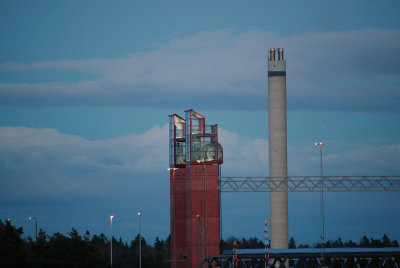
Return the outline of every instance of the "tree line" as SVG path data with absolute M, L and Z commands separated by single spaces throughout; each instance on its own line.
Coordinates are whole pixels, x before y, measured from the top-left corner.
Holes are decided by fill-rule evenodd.
M 324 246 L 326 248 L 372 248 L 395 247 L 399 247 L 399 243 L 395 240 L 392 241 L 385 233 L 381 239 L 368 238 L 368 237 L 364 235 L 359 242 L 356 242 L 351 240 L 343 241 L 340 237 L 335 240 L 329 240 L 325 241 Z M 255 248 L 261 248 L 265 247 L 265 240 L 261 240 L 255 237 L 247 238 L 249 239 L 242 238 L 240 239 L 233 236 L 225 240 L 221 240 L 221 246 L 222 250 L 231 250 L 234 242 L 236 242 L 238 248 L 248 249 Z M 295 240 L 292 236 L 289 240 L 288 245 L 289 248 L 321 248 L 321 243 L 319 242 L 312 244 L 301 244 L 297 245 Z M 268 245 L 271 245 L 270 241 L 268 241 Z
M 36 242 L 30 237 L 22 239 L 23 231 L 22 227 L 14 227 L 9 220 L 3 223 L 0 219 L 0 268 L 7 267 L 15 267 L 42 268 L 59 267 L 63 268 L 72 267 L 110 267 L 110 240 L 102 233 L 99 235 L 91 235 L 88 230 L 82 235 L 74 228 L 66 235 L 57 232 L 52 235 L 48 235 L 40 228 Z M 155 267 L 166 268 L 170 267 L 170 239 L 163 240 L 157 237 L 153 245 L 148 244 L 145 238 L 141 237 L 142 263 L 142 267 Z M 113 267 L 121 268 L 130 267 L 139 267 L 139 242 L 140 236 L 138 235 L 129 243 L 119 238 L 118 240 L 113 237 Z M 328 248 L 333 247 L 400 247 L 396 240 L 391 241 L 387 235 L 383 235 L 381 239 L 370 238 L 363 236 L 358 243 L 351 240 L 344 241 L 340 238 L 333 241 L 329 240 L 325 242 L 324 247 Z M 238 248 L 264 248 L 264 241 L 257 238 L 253 237 L 247 239 L 243 238 L 231 237 L 221 241 L 221 250 L 232 250 L 232 246 L 235 240 Z M 307 248 L 312 247 L 317 248 L 322 246 L 319 242 L 312 245 L 302 244 L 297 245 L 293 237 L 291 237 L 288 244 L 289 248 Z
M 45 268 L 56 267 L 64 268 L 93 267 L 106 268 L 111 267 L 110 258 L 110 240 L 103 234 L 92 236 L 88 230 L 82 235 L 74 228 L 66 235 L 57 232 L 52 235 L 48 235 L 41 228 L 38 233 L 37 242 L 30 237 L 23 239 L 22 237 L 23 231 L 22 226 L 18 228 L 12 225 L 10 221 L 4 221 L 4 224 L 0 219 L 0 268 L 9 267 Z M 169 239 L 163 240 L 157 237 L 153 245 L 149 245 L 145 238 L 141 237 L 141 245 L 142 267 L 156 267 L 165 268 L 170 267 L 168 260 L 169 258 Z M 113 263 L 112 267 L 139 267 L 139 235 L 128 244 L 120 238 L 118 240 L 113 237 L 112 245 L 113 249 Z
M 399 243 L 395 240 L 392 241 L 385 233 L 381 239 L 368 238 L 367 236 L 363 235 L 359 242 L 352 241 L 352 240 L 343 241 L 340 237 L 335 240 L 328 240 L 323 244 L 325 248 L 344 248 L 342 247 L 351 248 L 374 248 L 395 247 L 399 247 Z M 289 248 L 311 248 L 309 247 L 316 248 L 321 248 L 321 242 L 315 243 L 311 246 L 307 244 L 300 244 L 296 247 L 296 242 L 292 236 L 289 241 Z

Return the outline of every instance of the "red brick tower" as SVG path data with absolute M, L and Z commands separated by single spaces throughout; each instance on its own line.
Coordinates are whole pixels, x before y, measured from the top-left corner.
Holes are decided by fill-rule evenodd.
M 218 141 L 218 125 L 205 125 L 205 118 L 193 110 L 186 110 L 184 120 L 176 114 L 170 116 L 170 165 L 171 193 L 170 197 L 171 209 L 171 259 L 173 268 L 198 267 L 205 256 L 219 255 L 220 228 L 219 197 L 219 187 L 218 183 L 219 167 L 222 162 L 222 148 Z

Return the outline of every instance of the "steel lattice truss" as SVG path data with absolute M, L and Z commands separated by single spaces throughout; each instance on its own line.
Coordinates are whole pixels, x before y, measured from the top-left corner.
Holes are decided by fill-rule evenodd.
M 221 192 L 280 192 L 284 191 L 295 192 L 320 192 L 321 190 L 329 192 L 368 191 L 400 191 L 400 176 L 322 176 L 290 176 L 286 177 L 220 177 L 220 188 Z
M 206 257 L 199 267 L 205 267 L 204 264 L 209 268 L 217 267 L 226 268 L 239 267 L 243 268 L 250 267 L 265 267 L 267 261 L 269 263 L 268 267 L 276 267 L 283 268 L 287 267 L 288 262 L 290 267 L 298 268 L 309 267 L 395 267 L 400 267 L 400 253 L 398 248 L 390 248 L 391 250 L 387 251 L 388 248 L 384 249 L 370 248 L 367 250 L 363 249 L 352 251 L 354 249 L 335 248 L 325 254 L 324 259 L 321 259 L 320 253 L 312 252 L 298 252 L 304 249 L 290 249 L 283 253 L 271 253 L 266 261 L 264 254 L 239 254 L 235 256 L 231 254 L 227 255 L 221 255 Z

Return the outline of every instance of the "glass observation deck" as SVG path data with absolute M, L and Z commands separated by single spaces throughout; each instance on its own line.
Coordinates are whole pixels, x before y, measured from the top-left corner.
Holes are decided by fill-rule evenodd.
M 185 120 L 177 115 L 175 114 L 169 116 L 169 164 L 170 168 L 176 168 L 185 166 L 185 158 L 186 160 L 185 151 Z
M 186 164 L 214 163 L 218 164 L 222 164 L 223 160 L 223 151 L 222 147 L 218 142 L 218 125 L 205 125 L 205 117 L 201 115 L 193 110 L 187 110 L 185 113 L 185 119 L 175 114 L 169 116 L 169 162 L 170 168 L 174 168 L 185 167 Z
M 205 163 L 203 162 L 212 163 L 216 163 L 221 164 L 223 160 L 223 155 L 222 146 L 218 142 L 218 125 L 205 125 L 205 118 L 201 115 L 193 110 L 185 110 L 186 132 L 186 162 L 192 164 Z

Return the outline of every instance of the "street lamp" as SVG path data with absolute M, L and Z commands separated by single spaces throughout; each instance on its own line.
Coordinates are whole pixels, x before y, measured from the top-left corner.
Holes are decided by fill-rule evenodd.
M 35 241 L 37 244 L 37 218 L 32 216 L 27 219 L 32 220 L 36 221 L 35 222 Z
M 137 213 L 139 220 L 139 268 L 141 268 L 141 212 L 139 212 Z
M 321 226 L 321 257 L 323 260 L 324 242 L 325 237 L 324 230 L 324 200 L 323 181 L 323 173 L 322 156 L 322 152 L 324 143 L 320 141 L 321 142 L 315 142 L 314 144 L 315 146 L 319 146 L 320 152 L 320 183 L 321 187 L 320 196 L 320 208 Z
M 113 241 L 112 234 L 112 221 L 114 216 L 112 214 L 110 217 L 110 223 L 111 237 L 110 252 L 111 252 L 110 257 L 111 267 L 112 265 L 112 239 Z

